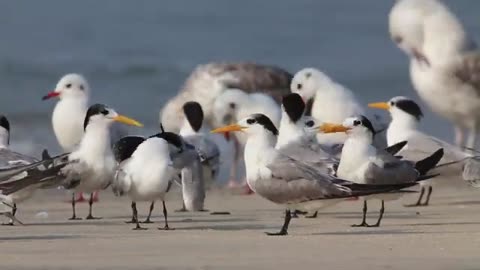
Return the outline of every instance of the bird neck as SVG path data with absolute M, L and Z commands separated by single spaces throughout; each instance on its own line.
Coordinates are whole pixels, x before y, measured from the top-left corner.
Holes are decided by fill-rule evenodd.
M 267 132 L 263 133 L 249 136 L 246 143 L 244 152 L 245 158 L 246 168 L 248 172 L 249 168 L 260 166 L 264 166 L 268 165 L 270 153 L 275 151 L 274 149 L 276 142 L 276 137 L 272 134 L 267 134 Z
M 111 128 L 109 124 L 102 121 L 93 121 L 87 125 L 84 135 L 80 144 L 79 151 L 83 153 L 87 156 L 92 158 L 96 161 L 99 157 L 103 157 L 112 153 L 111 146 L 111 141 L 109 128 Z
M 363 164 L 371 159 L 375 154 L 376 150 L 372 144 L 372 140 L 365 136 L 357 136 L 353 137 L 349 137 L 345 142 L 342 152 L 339 165 L 337 172 L 337 175 L 341 178 L 352 181 L 356 181 L 355 177 L 357 169 L 361 168 Z
M 1 129 L 0 127 L 0 148 L 8 148 L 9 146 L 9 142 L 10 136 L 9 131 L 2 127 Z
M 392 116 L 392 120 L 387 130 L 387 144 L 392 145 L 404 140 L 402 135 L 407 134 L 412 131 L 417 130 L 419 122 L 416 118 L 406 113 L 398 113 Z
M 282 112 L 282 117 L 280 122 L 279 133 L 277 140 L 276 148 L 279 149 L 279 148 L 284 146 L 293 141 L 296 141 L 300 139 L 304 134 L 303 130 L 297 126 L 297 123 L 301 121 L 303 119 L 299 119 L 296 123 L 292 122 L 285 111 Z

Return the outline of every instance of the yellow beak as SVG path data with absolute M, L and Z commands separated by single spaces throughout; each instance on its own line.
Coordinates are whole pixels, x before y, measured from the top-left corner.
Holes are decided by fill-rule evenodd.
M 114 116 L 113 120 L 124 124 L 140 127 L 143 127 L 143 124 L 133 119 L 122 115 L 119 115 L 115 117 Z
M 248 127 L 241 126 L 237 124 L 232 124 L 234 125 L 230 125 L 218 128 L 211 131 L 211 133 L 225 133 L 235 131 L 242 131 L 242 130 L 247 128 Z
M 342 125 L 330 123 L 323 123 L 319 128 L 319 132 L 328 133 L 346 132 L 347 131 L 351 129 Z
M 390 105 L 386 102 L 378 102 L 374 103 L 370 103 L 367 105 L 371 108 L 374 108 L 379 109 L 388 110 L 390 109 Z

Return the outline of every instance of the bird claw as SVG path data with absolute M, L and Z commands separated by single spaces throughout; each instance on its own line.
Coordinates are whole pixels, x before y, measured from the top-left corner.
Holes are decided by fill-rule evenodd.
M 149 219 L 147 219 L 144 221 L 140 223 L 146 224 L 150 224 L 155 223 Z
M 82 218 L 76 217 L 72 217 L 67 220 L 82 220 Z
M 352 227 L 370 227 L 372 226 L 366 223 L 367 222 L 363 222 L 360 224 L 354 224 L 350 226 Z
M 84 219 L 89 220 L 98 220 L 103 218 L 101 217 L 95 217 L 91 215 L 89 215 Z
M 286 231 L 281 230 L 281 231 L 273 233 L 267 232 L 264 233 L 268 236 L 284 236 L 288 235 L 288 232 Z
M 171 228 L 168 226 L 164 226 L 166 227 L 159 227 L 158 230 L 163 230 L 167 231 L 171 230 L 175 230 L 175 228 Z
M 136 227 L 131 230 L 148 230 L 148 228 L 138 227 Z

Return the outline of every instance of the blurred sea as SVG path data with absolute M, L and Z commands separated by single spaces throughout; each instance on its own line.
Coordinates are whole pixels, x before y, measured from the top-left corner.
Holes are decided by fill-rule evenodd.
M 73 72 L 83 73 L 89 81 L 93 91 L 93 101 L 107 103 L 123 113 L 136 118 L 145 123 L 148 128 L 138 133 L 149 133 L 158 127 L 158 112 L 165 101 L 176 93 L 185 78 L 196 65 L 212 61 L 245 60 L 278 65 L 292 72 L 307 66 L 319 67 L 336 80 L 352 89 L 363 102 L 384 100 L 396 95 L 416 96 L 409 81 L 407 59 L 390 41 L 387 28 L 387 15 L 394 1 L 362 0 L 295 0 L 232 1 L 218 0 L 194 1 L 91 1 L 49 1 L 3 1 L 0 6 L 0 66 L 1 112 L 8 116 L 12 124 L 12 142 L 17 150 L 38 155 L 43 147 L 47 147 L 54 153 L 60 151 L 53 134 L 50 118 L 54 102 L 42 102 L 40 97 L 54 88 L 57 81 L 63 74 Z M 478 37 L 480 33 L 480 1 L 464 0 L 452 0 L 447 3 L 462 19 L 469 30 Z M 453 132 L 447 122 L 433 115 L 424 107 L 427 113 L 422 125 L 423 129 L 444 139 L 451 140 Z

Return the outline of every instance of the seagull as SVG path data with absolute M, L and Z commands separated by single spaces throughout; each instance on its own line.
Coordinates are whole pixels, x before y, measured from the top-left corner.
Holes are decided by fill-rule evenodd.
M 408 160 L 416 160 L 424 158 L 438 148 L 443 148 L 445 153 L 441 164 L 431 171 L 434 173 L 439 174 L 438 178 L 451 181 L 452 178 L 461 179 L 462 177 L 463 167 L 472 155 L 463 151 L 461 148 L 450 144 L 437 138 L 426 134 L 418 130 L 419 123 L 423 115 L 421 108 L 414 100 L 401 96 L 391 98 L 388 102 L 382 102 L 370 103 L 368 107 L 380 109 L 389 111 L 392 119 L 387 130 L 387 141 L 390 146 L 400 141 L 408 141 L 408 145 L 398 153 Z M 416 203 L 408 206 L 428 206 L 433 188 L 428 181 L 426 182 L 421 182 L 421 190 L 420 195 Z M 428 188 L 426 201 L 422 203 L 422 201 L 426 188 Z M 474 167 L 473 163 L 469 163 Z M 480 165 L 476 165 L 479 169 Z
M 141 140 L 130 140 L 133 143 L 123 148 L 125 152 L 132 152 L 130 147 L 135 148 L 130 157 L 121 162 L 118 168 L 115 179 L 112 184 L 112 189 L 116 195 L 120 195 L 127 194 L 132 200 L 132 206 L 133 214 L 136 224 L 135 230 L 145 229 L 140 226 L 135 203 L 139 201 L 154 201 L 158 199 L 162 200 L 165 223 L 165 230 L 169 229 L 167 217 L 167 211 L 165 203 L 165 195 L 170 188 L 176 171 L 173 167 L 173 163 L 170 157 L 169 146 L 167 141 L 157 136 L 153 136 L 143 140 L 139 145 L 135 144 Z
M 64 152 L 70 152 L 75 150 L 80 142 L 84 134 L 84 122 L 86 113 L 89 107 L 90 87 L 85 77 L 79 74 L 71 73 L 63 76 L 58 82 L 54 90 L 46 94 L 42 99 L 47 100 L 53 98 L 60 98 L 56 104 L 52 114 L 52 124 L 55 135 Z M 126 135 L 126 131 L 118 126 L 114 126 L 110 134 L 112 134 L 112 143 Z M 71 200 L 75 200 L 75 195 L 73 192 Z M 80 199 L 84 198 L 80 195 Z
M 401 160 L 386 152 L 378 149 L 372 145 L 374 132 L 372 123 L 364 116 L 347 118 L 339 128 L 339 130 L 343 129 L 348 134 L 348 138 L 345 142 L 337 172 L 337 177 L 361 184 L 390 185 L 395 184 L 410 183 L 414 183 L 420 180 L 431 179 L 434 175 L 425 176 L 433 168 L 434 168 L 443 156 L 443 148 L 437 148 L 437 151 L 426 158 L 416 163 L 406 160 Z M 384 200 L 391 200 L 398 199 L 401 193 L 394 194 L 384 194 L 367 196 L 364 200 L 363 215 L 362 223 L 358 225 L 352 225 L 356 227 L 379 227 L 384 213 Z M 380 214 L 378 220 L 374 225 L 366 224 L 367 200 L 377 198 L 381 200 L 381 205 Z
M 389 15 L 389 31 L 392 39 L 399 48 L 406 53 L 410 60 L 410 76 L 414 87 L 420 97 L 435 113 L 447 119 L 454 124 L 455 138 L 455 144 L 460 147 L 465 146 L 472 149 L 476 148 L 478 133 L 480 129 L 480 80 L 480 54 L 473 38 L 464 28 L 460 20 L 451 12 L 447 6 L 440 1 L 434 0 L 402 0 L 396 2 Z M 464 129 L 469 130 L 469 135 L 465 142 Z
M 299 94 L 306 103 L 313 103 L 311 109 L 311 114 L 314 119 L 326 123 L 340 123 L 345 119 L 352 116 L 365 114 L 364 109 L 357 100 L 351 90 L 336 82 L 319 70 L 314 68 L 304 68 L 296 73 L 292 79 L 291 88 L 291 92 Z M 384 135 L 381 131 L 387 126 L 380 122 L 379 116 L 375 116 L 374 126 L 378 134 L 375 137 L 375 145 L 381 148 L 386 146 Z M 342 143 L 346 140 L 346 136 L 342 134 L 319 134 L 319 143 Z
M 232 124 L 254 113 L 260 113 L 264 114 L 270 118 L 277 127 L 280 121 L 281 115 L 280 107 L 276 100 L 267 94 L 258 92 L 248 93 L 239 89 L 226 89 L 216 98 L 213 106 L 214 126 L 222 126 Z M 229 133 L 225 133 L 225 138 L 228 140 L 232 139 L 234 148 L 233 155 L 233 163 L 230 172 L 230 179 L 229 186 L 237 186 L 238 163 L 243 163 L 243 156 L 246 140 L 246 136 L 241 133 L 233 133 L 231 137 Z
M 253 63 L 210 63 L 197 66 L 186 80 L 182 88 L 177 95 L 167 102 L 160 113 L 160 121 L 164 126 L 167 131 L 175 132 L 179 132 L 182 125 L 184 116 L 182 112 L 183 103 L 190 101 L 196 101 L 202 106 L 205 116 L 205 120 L 209 126 L 215 127 L 213 107 L 215 100 L 225 91 L 229 89 L 240 89 L 248 93 L 259 92 L 270 96 L 274 98 L 279 102 L 282 96 L 288 93 L 292 77 L 290 73 L 278 67 Z
M 277 204 L 286 206 L 284 223 L 279 233 L 266 233 L 270 235 L 287 235 L 291 216 L 290 209 L 300 209 L 311 210 L 323 205 L 323 201 L 327 199 L 342 199 L 355 196 L 361 196 L 370 194 L 388 192 L 415 185 L 415 183 L 403 183 L 396 185 L 362 185 L 339 179 L 318 170 L 314 167 L 284 155 L 275 149 L 278 134 L 278 130 L 269 118 L 262 114 L 254 114 L 232 125 L 226 126 L 212 130 L 213 133 L 221 133 L 239 131 L 245 132 L 248 137 L 245 152 L 247 183 L 254 192 L 264 198 Z
M 114 177 L 116 166 L 115 158 L 112 152 L 110 134 L 110 127 L 114 121 L 129 125 L 141 127 L 142 125 L 137 121 L 117 113 L 114 109 L 102 104 L 93 104 L 87 111 L 84 121 L 84 134 L 77 148 L 72 152 L 52 159 L 41 162 L 43 164 L 48 162 L 52 164 L 50 170 L 14 181 L 12 188 L 13 190 L 19 187 L 23 187 L 34 184 L 53 185 L 60 185 L 67 189 L 72 189 L 76 192 L 83 192 L 92 193 L 97 190 L 104 189 L 110 185 Z M 92 214 L 93 194 L 89 200 L 89 213 L 86 219 L 96 219 Z M 72 200 L 72 206 L 73 214 L 71 220 L 77 219 L 75 211 L 75 200 Z

